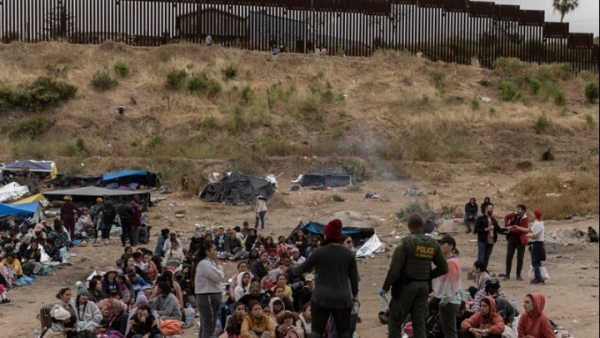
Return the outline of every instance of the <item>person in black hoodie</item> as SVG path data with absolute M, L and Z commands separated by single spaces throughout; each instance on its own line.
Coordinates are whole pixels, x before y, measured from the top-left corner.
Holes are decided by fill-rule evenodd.
M 104 202 L 98 211 L 100 215 L 101 226 L 101 230 L 103 242 L 106 245 L 110 244 L 110 231 L 112 226 L 115 222 L 115 220 L 117 213 L 115 206 L 109 201 L 105 200 Z
M 471 226 L 471 222 L 475 223 L 477 217 L 478 211 L 478 206 L 476 202 L 475 198 L 471 198 L 467 204 L 465 206 L 465 211 L 464 209 L 465 214 L 464 218 L 465 224 L 467 228 L 467 233 L 471 233 L 472 231 Z
M 491 204 L 490 197 L 485 197 L 483 202 L 480 207 L 481 213 L 483 215 L 485 215 L 486 214 L 487 206 Z
M 127 239 L 129 239 L 131 246 L 135 246 L 137 243 L 133 240 L 132 225 L 132 220 L 135 214 L 135 211 L 131 204 L 123 200 L 117 207 L 117 212 L 120 218 L 121 222 L 122 231 L 121 238 L 122 246 L 125 247 L 126 245 Z

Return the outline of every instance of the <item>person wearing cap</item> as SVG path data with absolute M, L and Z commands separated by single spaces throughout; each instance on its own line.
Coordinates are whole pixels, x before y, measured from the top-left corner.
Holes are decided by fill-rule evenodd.
M 320 335 L 326 332 L 326 326 L 330 316 L 334 318 L 337 331 L 340 336 L 346 335 L 350 325 L 349 321 L 353 304 L 358 294 L 358 271 L 355 254 L 341 244 L 343 223 L 338 219 L 334 219 L 327 224 L 324 229 L 325 240 L 320 249 L 313 252 L 305 262 L 297 266 L 292 267 L 292 271 L 296 276 L 316 268 L 316 285 L 311 297 L 311 305 L 313 321 L 312 326 L 313 336 Z M 350 279 L 351 288 L 347 286 Z
M 383 297 L 392 288 L 392 298 L 389 303 L 390 313 L 388 328 L 388 337 L 402 337 L 402 324 L 410 313 L 415 337 L 421 338 L 426 336 L 425 326 L 428 309 L 428 295 L 430 291 L 430 280 L 448 273 L 448 264 L 438 242 L 424 233 L 424 222 L 421 216 L 417 214 L 409 216 L 408 229 L 411 234 L 403 238 L 394 252 L 386 278 L 379 295 Z M 431 270 L 431 263 L 435 264 L 435 269 Z
M 532 225 L 530 231 L 527 235 L 529 239 L 530 250 L 531 258 L 531 262 L 534 272 L 534 280 L 530 281 L 530 283 L 535 284 L 544 284 L 541 274 L 541 262 L 546 260 L 546 254 L 544 244 L 545 235 L 545 230 L 544 223 L 542 220 L 542 213 L 538 210 L 534 210 L 535 220 Z M 523 229 L 517 228 L 523 230 Z
M 71 314 L 65 309 L 61 305 L 56 305 L 50 310 L 50 315 L 53 319 L 52 326 L 46 329 L 42 332 L 42 337 L 47 338 L 59 338 L 67 337 L 67 333 L 74 333 L 75 329 L 71 327 L 66 327 L 71 324 Z
M 107 295 L 110 295 L 114 290 L 118 295 L 119 299 L 123 299 L 123 291 L 120 284 L 117 282 L 116 278 L 118 271 L 114 268 L 110 267 L 112 268 L 108 268 L 103 277 L 102 282 L 102 292 Z
M 276 329 L 276 337 L 279 338 L 295 337 L 290 331 L 294 331 L 294 332 L 297 337 L 303 337 L 303 331 L 300 327 L 296 326 L 296 322 L 300 319 L 298 315 L 294 312 L 288 311 L 287 310 L 277 316 L 277 321 L 278 325 Z
M 436 278 L 434 286 L 433 296 L 439 300 L 438 314 L 440 319 L 441 329 L 445 337 L 454 338 L 458 336 L 456 325 L 456 315 L 460 307 L 462 297 L 461 274 L 461 264 L 458 258 L 459 251 L 456 248 L 456 242 L 454 238 L 450 236 L 444 236 L 439 241 L 442 252 L 447 260 L 448 266 L 448 272 L 445 274 Z
M 525 205 L 519 204 L 514 212 L 505 215 L 504 220 L 505 229 L 507 229 L 507 239 L 508 243 L 507 247 L 506 264 L 506 272 L 504 280 L 509 280 L 515 251 L 517 251 L 517 259 L 516 280 L 523 280 L 521 275 L 525 250 L 527 243 L 527 239 L 526 235 L 529 231 L 528 218 Z
M 313 274 L 309 273 L 304 277 L 304 281 L 305 283 L 299 295 L 299 307 L 303 309 L 304 305 L 310 302 L 312 297 L 312 293 L 314 289 L 315 285 L 315 278 Z
M 84 212 L 78 208 L 76 204 L 72 200 L 71 196 L 66 195 L 64 198 L 64 202 L 61 206 L 60 211 L 60 219 L 63 223 L 65 227 L 68 231 L 71 239 L 74 239 L 75 223 L 75 212 L 79 215 L 84 214 Z
M 299 265 L 305 262 L 306 259 L 303 255 L 302 257 L 300 250 L 297 248 L 295 248 L 291 250 L 292 254 L 290 258 L 291 260 L 291 264 L 294 266 Z
M 256 200 L 256 210 L 255 208 L 256 215 L 255 220 L 255 224 L 254 228 L 256 229 L 258 228 L 259 220 L 261 223 L 261 229 L 264 229 L 265 224 L 264 220 L 267 212 L 266 199 L 266 198 L 261 195 L 260 196 L 260 192 L 255 194 Z
M 102 320 L 102 314 L 96 304 L 88 300 L 88 291 L 82 283 L 79 280 L 77 283 L 76 311 L 78 323 L 78 329 L 83 329 L 94 332 L 98 326 L 99 327 Z

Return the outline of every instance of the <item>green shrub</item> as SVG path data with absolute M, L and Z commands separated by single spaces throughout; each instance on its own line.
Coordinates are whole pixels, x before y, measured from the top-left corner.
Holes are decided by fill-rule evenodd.
M 528 75 L 527 75 L 522 78 L 522 81 L 526 83 L 529 86 L 532 93 L 533 94 L 537 96 L 539 93 L 542 85 L 540 81 L 537 79 Z
M 320 123 L 324 121 L 324 116 L 321 112 L 317 111 L 316 111 L 309 113 L 308 118 L 311 121 L 315 122 Z
M 221 85 L 217 80 L 211 79 L 210 79 L 208 83 L 207 94 L 210 97 L 214 97 L 218 95 L 222 90 L 222 86 Z
M 223 80 L 228 81 L 236 77 L 238 71 L 236 67 L 232 66 L 229 66 L 221 70 Z
M 436 70 L 432 70 L 429 74 L 430 79 L 434 85 L 436 89 L 444 89 L 445 75 L 443 72 Z
M 490 107 L 488 113 L 489 111 L 489 115 L 493 117 L 497 116 L 497 112 L 495 108 L 494 107 Z
M 252 88 L 248 85 L 244 87 L 244 88 L 242 91 L 242 100 L 246 103 L 250 103 L 254 98 L 255 94 Z
M 399 220 L 406 221 L 413 214 L 423 214 L 428 210 L 427 206 L 420 205 L 422 204 L 414 200 L 410 202 L 409 202 L 407 206 L 403 209 L 397 212 L 396 211 L 396 216 Z
M 517 100 L 518 100 L 519 96 L 518 92 L 515 89 L 512 83 L 508 81 L 501 81 L 499 84 L 498 88 L 499 92 L 499 96 L 502 101 L 513 102 Z
M 215 127 L 216 125 L 216 118 L 212 115 L 206 115 L 202 122 L 202 127 L 204 128 L 211 129 Z
M 471 109 L 474 111 L 476 111 L 480 109 L 480 103 L 478 99 L 477 98 L 473 98 L 475 99 L 471 100 Z
M 586 124 L 587 124 L 589 128 L 593 128 L 595 125 L 596 124 L 594 118 L 591 114 L 587 114 L 589 115 L 586 115 Z
M 186 79 L 188 75 L 186 71 L 183 69 L 180 70 L 176 69 L 171 69 L 167 74 L 166 84 L 166 88 L 172 90 L 179 90 L 183 89 L 183 88 L 186 83 Z
M 39 77 L 32 83 L 21 84 L 14 89 L 7 87 L 0 87 L 0 112 L 8 110 L 12 108 L 19 108 L 38 112 L 50 107 L 55 106 L 74 97 L 77 91 L 77 87 L 61 81 L 57 81 L 48 77 Z
M 487 87 L 488 87 L 492 85 L 492 82 L 490 80 L 486 79 L 483 79 L 477 82 L 482 86 Z
M 163 136 L 159 134 L 154 134 L 156 135 L 153 135 L 148 143 L 148 147 L 153 148 L 164 143 L 164 138 Z
M 127 64 L 122 61 L 117 61 L 114 66 L 114 70 L 116 75 L 119 77 L 123 78 L 129 75 L 130 71 L 129 66 L 128 68 Z
M 80 152 L 84 152 L 89 154 L 89 151 L 86 144 L 85 139 L 81 136 L 77 136 L 75 145 L 78 151 Z
M 557 86 L 554 91 L 553 94 L 554 102 L 557 106 L 562 107 L 566 106 L 567 102 L 566 95 L 564 91 Z
M 354 174 L 358 181 L 367 180 L 372 178 L 373 174 L 367 170 L 366 164 L 361 161 L 351 159 L 349 160 L 344 160 L 339 158 L 335 161 L 338 166 L 353 174 Z
M 502 57 L 496 59 L 493 64 L 494 71 L 502 77 L 511 77 L 531 66 L 529 64 L 518 59 L 514 58 L 506 58 Z
M 12 128 L 9 133 L 9 136 L 14 139 L 23 138 L 30 139 L 34 139 L 44 134 L 50 124 L 46 117 L 42 116 L 34 116 L 25 119 L 21 121 Z
M 536 131 L 536 133 L 540 134 L 544 132 L 551 124 L 551 122 L 545 114 L 541 114 L 537 119 L 534 127 Z
M 537 78 L 541 81 L 547 81 L 556 82 L 558 79 L 563 80 L 567 80 L 571 78 L 573 73 L 571 63 L 558 63 L 556 64 L 547 64 L 539 66 L 537 74 Z
M 590 82 L 586 85 L 584 93 L 586 98 L 588 102 L 592 103 L 596 101 L 599 97 L 599 84 L 593 81 L 591 82 Z
M 230 123 L 229 128 L 230 131 L 235 134 L 236 133 L 244 127 L 244 113 L 243 109 L 240 105 L 236 105 L 233 111 L 233 117 Z
M 91 79 L 90 83 L 94 89 L 101 91 L 105 91 L 110 89 L 118 85 L 118 81 L 117 80 L 112 78 L 108 72 L 104 71 L 105 72 L 96 72 L 93 76 L 92 81 Z
M 321 99 L 326 103 L 330 103 L 334 101 L 334 96 L 333 92 L 329 89 L 328 89 L 321 93 Z
M 141 139 L 137 137 L 130 142 L 130 146 L 135 149 L 137 149 L 141 147 L 142 143 Z
M 187 81 L 187 82 L 186 86 L 189 91 L 199 94 L 203 94 L 207 91 L 208 87 L 208 81 L 201 75 L 197 75 L 190 77 Z

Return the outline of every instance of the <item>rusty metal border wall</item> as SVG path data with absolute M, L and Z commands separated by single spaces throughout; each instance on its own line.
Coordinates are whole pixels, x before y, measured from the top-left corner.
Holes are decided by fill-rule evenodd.
M 594 45 L 592 33 L 570 33 L 568 23 L 544 22 L 544 11 L 525 10 L 513 5 L 499 5 L 492 2 L 460 0 L 210 0 L 199 1 L 189 0 L 171 1 L 137 0 L 0 0 L 0 38 L 3 43 L 18 41 L 33 43 L 44 41 L 61 41 L 84 44 L 95 44 L 110 40 L 141 46 L 156 46 L 173 43 L 204 43 L 207 35 L 211 35 L 215 46 L 268 51 L 272 45 L 283 48 L 285 52 L 314 53 L 316 49 L 326 48 L 328 55 L 369 56 L 377 49 L 405 50 L 414 53 L 420 52 L 430 60 L 469 64 L 476 58 L 482 66 L 490 68 L 498 57 L 515 57 L 528 62 L 545 63 L 570 63 L 574 71 L 590 71 L 598 73 L 598 45 Z

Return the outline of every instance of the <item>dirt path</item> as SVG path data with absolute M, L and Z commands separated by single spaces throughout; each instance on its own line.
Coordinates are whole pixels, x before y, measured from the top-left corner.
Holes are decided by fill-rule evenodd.
M 387 251 L 370 260 L 359 259 L 359 268 L 362 278 L 360 286 L 361 313 L 362 322 L 357 327 L 361 337 L 385 337 L 387 330 L 378 320 L 377 313 L 383 309 L 377 294 L 385 277 L 393 248 L 400 240 L 395 236 L 402 236 L 407 233 L 405 225 L 399 223 L 393 214 L 412 199 L 401 194 L 415 182 L 371 180 L 359 189 L 336 189 L 329 191 L 302 190 L 298 192 L 290 192 L 291 183 L 282 180 L 278 197 L 286 202 L 272 207 L 266 217 L 268 235 L 287 235 L 301 220 L 326 222 L 335 217 L 341 218 L 345 225 L 374 227 L 377 233 L 388 247 Z M 500 282 L 511 300 L 515 299 L 522 311 L 522 299 L 528 293 L 541 290 L 546 296 L 546 312 L 556 322 L 564 326 L 576 337 L 597 337 L 599 332 L 598 311 L 598 245 L 588 243 L 573 236 L 573 229 L 578 229 L 585 232 L 590 225 L 598 230 L 598 216 L 561 222 L 546 221 L 548 261 L 547 267 L 552 279 L 542 286 L 533 286 L 525 282 L 514 281 Z M 66 266 L 54 269 L 50 275 L 36 280 L 29 286 L 11 291 L 13 305 L 0 306 L 0 337 L 28 337 L 35 327 L 39 327 L 39 321 L 36 317 L 41 306 L 55 301 L 54 296 L 60 287 L 67 285 L 74 287 L 75 281 L 84 279 L 94 270 L 102 271 L 106 267 L 114 265 L 123 250 L 118 243 L 110 246 L 75 248 L 71 251 L 77 255 L 71 259 L 73 266 Z M 148 212 L 153 226 L 152 241 L 147 247 L 153 249 L 159 229 L 169 227 L 180 234 L 185 240 L 191 236 L 195 223 L 202 223 L 207 226 L 232 226 L 240 224 L 245 220 L 252 221 L 253 213 L 249 206 L 230 206 L 203 203 L 195 199 L 187 200 L 175 195 L 166 195 L 167 199 Z M 464 234 L 464 224 L 447 219 L 440 230 L 454 234 L 460 250 L 463 276 L 463 289 L 473 284 L 465 278 L 475 259 L 477 251 L 474 235 Z M 439 203 L 440 199 L 464 203 L 471 195 L 482 196 L 498 189 L 478 183 L 491 181 L 484 178 L 477 181 L 471 181 L 473 186 L 461 190 L 457 185 L 437 187 L 444 197 L 427 196 L 431 204 Z M 506 242 L 500 239 L 491 257 L 490 273 L 503 273 Z M 380 201 L 363 199 L 366 192 L 376 192 L 384 198 Z M 332 201 L 333 193 L 346 197 L 346 202 L 340 203 Z M 174 211 L 186 208 L 185 218 L 176 219 Z M 496 205 L 513 205 L 515 200 L 506 198 Z M 228 264 L 226 268 L 228 278 L 234 273 L 234 264 Z M 508 211 L 508 207 L 497 207 L 496 214 L 501 216 Z M 507 186 L 501 177 L 491 184 L 500 186 Z M 182 337 L 194 337 L 190 328 Z M 525 258 L 525 267 L 529 266 L 529 257 Z

